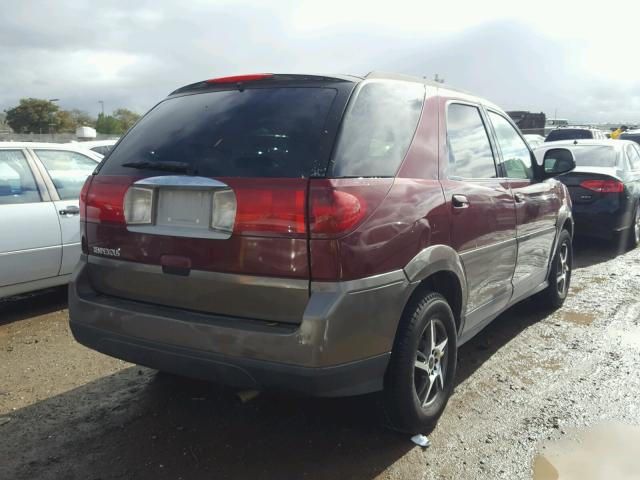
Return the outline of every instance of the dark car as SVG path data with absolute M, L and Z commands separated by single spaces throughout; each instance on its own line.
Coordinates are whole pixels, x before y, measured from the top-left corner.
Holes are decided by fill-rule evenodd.
M 638 144 L 640 144 L 640 130 L 630 130 L 625 132 L 624 132 L 617 138 L 620 140 L 628 140 L 636 142 Z
M 592 127 L 570 126 L 563 126 L 551 131 L 546 137 L 545 142 L 549 142 L 566 140 L 587 139 L 596 139 L 601 140 L 606 138 L 605 134 L 600 130 Z
M 70 326 L 78 341 L 103 353 L 172 373 L 212 380 L 238 388 L 277 389 L 323 396 L 357 395 L 382 390 L 386 412 L 392 426 L 403 431 L 420 432 L 435 425 L 454 386 L 457 349 L 513 303 L 540 292 L 542 305 L 560 307 L 570 283 L 573 222 L 567 189 L 551 177 L 573 167 L 570 150 L 556 149 L 548 152 L 556 170 L 547 172 L 539 166 L 516 127 L 503 111 L 482 99 L 412 77 L 372 74 L 365 78 L 266 74 L 207 80 L 181 88 L 159 103 L 128 132 L 87 182 L 82 193 L 83 254 L 70 286 Z
M 627 140 L 587 140 L 553 144 L 555 149 L 560 146 L 572 150 L 577 167 L 570 173 L 558 177 L 568 188 L 572 199 L 576 233 L 608 239 L 622 235 L 622 240 L 628 241 L 628 246 L 635 247 L 640 243 L 640 147 L 634 142 Z M 542 158 L 549 146 L 536 149 L 538 156 Z

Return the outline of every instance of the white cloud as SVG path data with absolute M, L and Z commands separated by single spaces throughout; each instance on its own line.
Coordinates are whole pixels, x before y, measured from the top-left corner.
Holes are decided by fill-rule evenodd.
M 391 2 L 328 0 L 321 2 L 278 0 L 263 2 L 242 0 L 206 1 L 138 0 L 134 5 L 124 0 L 96 2 L 80 0 L 63 4 L 49 0 L 23 0 L 13 3 L 10 12 L 0 19 L 0 109 L 14 106 L 21 97 L 61 98 L 60 103 L 65 108 L 81 107 L 96 113 L 98 98 L 111 108 L 126 106 L 144 111 L 172 90 L 184 84 L 219 75 L 265 71 L 363 74 L 376 68 L 430 76 L 438 72 L 452 84 L 479 93 L 507 108 L 543 110 L 578 120 L 611 120 L 640 121 L 638 107 L 640 70 L 633 55 L 637 34 L 638 5 L 629 3 L 617 5 L 593 5 L 582 2 L 542 0 L 525 5 L 495 0 L 446 2 L 398 0 Z

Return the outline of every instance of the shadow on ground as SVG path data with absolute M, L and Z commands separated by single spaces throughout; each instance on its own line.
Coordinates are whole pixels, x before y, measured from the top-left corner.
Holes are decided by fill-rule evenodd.
M 610 240 L 606 240 L 595 238 L 576 236 L 573 241 L 574 253 L 574 269 L 586 268 L 590 266 L 608 261 L 627 252 L 626 240 L 623 238 L 618 238 Z
M 0 325 L 26 319 L 60 310 L 67 307 L 67 299 L 68 295 L 66 286 L 42 290 L 17 296 L 4 298 L 0 298 Z
M 0 445 L 3 461 L 0 465 L 0 478 L 22 479 L 93 478 L 279 478 L 373 478 L 406 454 L 414 446 L 407 437 L 384 430 L 371 418 L 376 415 L 373 398 L 313 399 L 263 394 L 244 404 L 231 392 L 207 383 L 156 374 L 148 369 L 133 367 L 12 413 L 10 422 L 1 427 Z

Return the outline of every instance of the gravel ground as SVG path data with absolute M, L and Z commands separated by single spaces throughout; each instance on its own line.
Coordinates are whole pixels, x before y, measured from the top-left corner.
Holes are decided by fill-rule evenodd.
M 407 436 L 387 431 L 377 424 L 376 396 L 342 399 L 313 399 L 262 394 L 243 403 L 233 392 L 205 383 L 167 376 L 98 354 L 75 343 L 68 330 L 65 291 L 60 289 L 0 302 L 0 479 L 215 478 L 335 478 L 446 479 L 503 478 L 507 479 L 640 478 L 621 474 L 624 465 L 612 465 L 611 448 L 637 456 L 640 451 L 640 406 L 640 319 L 640 249 L 624 253 L 604 242 L 577 241 L 571 293 L 562 310 L 551 313 L 540 310 L 533 299 L 523 302 L 496 319 L 485 331 L 461 348 L 456 389 L 436 430 L 430 433 L 431 447 L 423 449 L 412 444 Z

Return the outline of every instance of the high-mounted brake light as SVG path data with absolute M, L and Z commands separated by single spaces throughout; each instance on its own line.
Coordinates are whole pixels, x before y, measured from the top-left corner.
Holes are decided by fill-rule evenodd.
M 624 191 L 624 184 L 616 180 L 585 180 L 580 183 L 580 187 L 590 190 L 601 193 L 619 193 Z
M 215 84 L 234 83 L 249 82 L 263 80 L 270 78 L 273 78 L 273 74 L 262 73 L 264 74 L 252 74 L 232 76 L 222 77 L 206 80 L 206 83 Z

